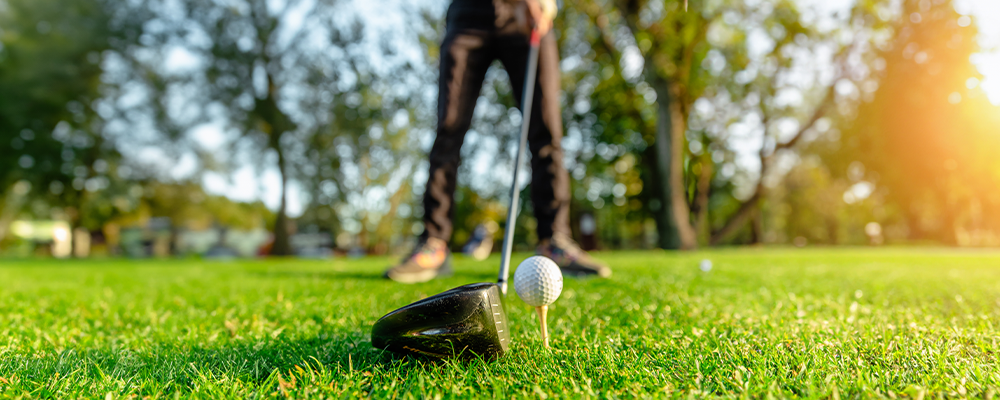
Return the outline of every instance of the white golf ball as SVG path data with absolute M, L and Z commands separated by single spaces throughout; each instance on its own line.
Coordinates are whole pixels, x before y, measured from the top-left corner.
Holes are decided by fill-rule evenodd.
M 514 287 L 517 294 L 525 303 L 536 307 L 553 303 L 560 296 L 563 285 L 563 277 L 559 268 L 551 259 L 541 256 L 532 256 L 519 264 L 514 274 Z
M 711 271 L 713 265 L 711 260 L 707 259 L 704 259 L 700 261 L 699 267 L 703 272 L 707 272 Z

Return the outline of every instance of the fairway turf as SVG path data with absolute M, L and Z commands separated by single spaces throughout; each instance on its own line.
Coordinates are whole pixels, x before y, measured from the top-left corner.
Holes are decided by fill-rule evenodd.
M 416 300 L 462 284 L 494 280 L 498 257 L 482 262 L 457 257 L 454 277 L 415 285 L 402 285 L 379 279 L 388 258 L 321 261 L 283 260 L 218 262 L 198 261 L 0 261 L 0 397 L 233 397 L 518 398 L 763 396 L 824 398 L 881 397 L 993 396 L 1000 383 L 1000 337 L 995 328 L 1000 322 L 1000 252 L 900 249 L 744 249 L 695 253 L 641 252 L 599 253 L 616 271 L 610 280 L 566 280 L 562 296 L 548 310 L 552 351 L 541 350 L 534 311 L 511 292 L 505 301 L 514 340 L 509 354 L 495 362 L 478 360 L 433 362 L 388 354 L 370 347 L 370 327 L 381 315 Z M 708 274 L 697 267 L 703 257 L 714 261 Z M 529 255 L 516 254 L 513 265 Z

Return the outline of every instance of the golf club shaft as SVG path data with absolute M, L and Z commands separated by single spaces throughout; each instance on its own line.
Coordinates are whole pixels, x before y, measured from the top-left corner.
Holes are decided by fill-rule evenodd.
M 505 229 L 501 266 L 498 279 L 498 284 L 503 294 L 507 293 L 508 280 L 516 218 L 518 213 L 519 203 L 520 198 L 518 180 L 527 140 L 531 117 L 539 51 L 540 36 L 537 30 L 533 29 L 531 33 L 529 56 L 526 75 L 524 83 L 522 106 L 522 125 L 514 164 L 509 207 Z

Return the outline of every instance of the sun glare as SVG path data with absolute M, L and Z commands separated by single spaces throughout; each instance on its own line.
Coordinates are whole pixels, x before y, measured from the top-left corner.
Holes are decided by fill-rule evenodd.
M 989 53 L 978 54 L 974 61 L 978 69 L 984 76 L 979 85 L 989 98 L 991 103 L 1000 107 L 1000 50 Z

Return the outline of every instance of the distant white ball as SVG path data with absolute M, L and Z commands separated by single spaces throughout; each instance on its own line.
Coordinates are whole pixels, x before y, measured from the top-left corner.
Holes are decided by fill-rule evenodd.
M 700 271 L 707 272 L 711 271 L 713 264 L 711 260 L 707 259 L 703 259 L 699 264 Z
M 514 287 L 517 294 L 525 303 L 536 307 L 553 303 L 560 296 L 563 285 L 563 277 L 559 268 L 555 262 L 548 258 L 541 256 L 532 256 L 520 263 L 514 274 Z

